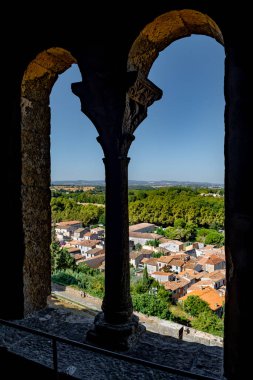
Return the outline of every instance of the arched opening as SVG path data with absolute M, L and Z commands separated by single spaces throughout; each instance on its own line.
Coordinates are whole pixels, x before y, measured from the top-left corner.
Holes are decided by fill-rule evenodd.
M 188 10 L 170 12 L 159 17 L 145 27 L 135 41 L 129 53 L 128 71 L 138 71 L 139 85 L 141 81 L 150 80 L 149 74 L 152 66 L 161 51 L 168 47 L 171 43 L 184 37 L 194 34 L 199 34 L 215 38 L 219 43 L 223 45 L 223 40 L 221 32 L 215 22 L 207 16 L 199 12 Z M 195 172 L 195 177 L 191 178 L 191 172 L 188 166 L 189 178 L 176 178 L 174 170 L 172 179 L 165 177 L 170 174 L 169 168 L 163 177 L 159 179 L 168 180 L 200 181 Z M 163 137 L 161 139 L 173 144 L 173 141 L 168 141 L 170 134 L 170 124 L 168 126 L 167 134 L 168 140 L 163 133 L 165 129 L 154 128 L 156 134 Z M 137 82 L 132 87 L 128 93 L 129 99 L 133 100 L 132 94 L 136 94 L 137 90 Z M 160 141 L 160 145 L 156 146 L 157 150 L 163 150 L 166 155 L 166 147 L 163 145 L 163 141 Z M 143 124 L 141 128 L 142 133 L 137 132 L 142 139 L 146 138 Z M 221 148 L 220 157 L 223 157 L 223 151 L 222 144 L 219 140 L 219 147 Z M 138 220 L 138 222 L 145 222 L 156 223 L 155 217 L 153 221 L 145 220 Z M 162 88 L 162 81 L 158 82 L 155 80 L 155 84 Z M 152 111 L 149 111 L 153 114 L 152 123 L 154 124 L 156 120 Z M 176 91 L 171 83 L 170 92 Z M 155 147 L 156 141 L 154 134 L 152 140 Z M 184 139 L 184 132 L 183 129 L 180 139 Z M 221 177 L 221 183 L 223 183 L 224 175 L 224 171 Z M 182 155 L 184 153 L 180 148 L 180 143 L 178 149 Z M 167 149 L 168 154 L 170 154 L 170 149 L 168 144 Z M 152 153 L 148 149 L 149 153 L 148 156 L 152 157 Z M 191 158 L 185 158 L 190 164 Z M 139 217 L 143 213 L 139 208 Z M 220 139 L 224 142 L 224 134 Z M 156 215 L 157 221 L 161 215 Z M 157 103 L 154 108 L 159 108 Z M 159 278 L 159 273 L 154 278 Z M 138 102 L 136 96 L 134 101 Z M 149 180 L 160 178 L 149 178 Z M 221 114 L 223 119 L 223 109 Z M 148 175 L 148 170 L 144 174 Z M 222 305 L 222 296 L 220 303 Z M 152 166 L 154 171 L 155 165 Z M 150 263 L 150 271 L 152 270 Z M 168 125 L 171 121 L 168 120 Z M 180 130 L 180 125 L 177 129 Z M 179 132 L 177 137 L 179 138 Z M 152 152 L 155 154 L 155 150 Z M 133 159 L 132 164 L 134 165 Z
M 66 182 L 66 186 L 71 183 L 75 186 L 80 186 L 80 191 L 90 184 L 103 184 L 104 178 L 104 168 L 102 158 L 102 151 L 96 139 L 97 135 L 97 131 L 88 117 L 82 112 L 80 112 L 80 101 L 73 93 L 71 89 L 71 83 L 82 82 L 81 73 L 77 64 L 76 63 L 60 75 L 52 89 L 50 96 L 51 120 L 51 180 L 52 184 L 61 184 Z
M 220 184 L 224 183 L 224 97 L 223 92 L 224 70 L 224 49 L 211 37 L 194 35 L 176 41 L 161 52 L 151 68 L 148 78 L 163 90 L 163 97 L 149 108 L 147 117 L 135 132 L 136 139 L 131 146 L 131 158 L 129 172 L 129 179 L 185 181 L 204 182 Z M 201 176 L 205 167 L 205 173 Z
M 63 292 L 69 290 L 68 285 L 76 285 L 76 296 L 82 299 L 87 293 L 102 296 L 104 287 L 103 265 L 104 261 L 104 227 L 105 211 L 104 170 L 102 158 L 102 152 L 96 140 L 97 133 L 89 118 L 80 112 L 80 103 L 78 98 L 73 96 L 71 89 L 71 84 L 82 80 L 78 65 L 74 65 L 60 75 L 51 92 L 50 98 L 51 116 L 51 209 L 52 231 L 51 255 L 52 295 L 48 303 L 54 303 L 58 291 Z
M 245 7 L 227 5 L 226 14 L 221 8 L 220 4 L 215 2 L 196 2 L 197 9 L 209 15 L 218 23 L 224 37 L 226 53 L 225 94 L 226 99 L 225 122 L 226 127 L 225 144 L 226 174 L 225 178 L 226 196 L 226 225 L 227 285 L 224 360 L 227 378 L 241 378 L 245 372 L 245 379 L 251 371 L 251 357 L 248 348 L 251 322 L 248 301 L 251 296 L 251 274 L 252 250 L 250 238 L 252 232 L 251 187 L 247 185 L 252 163 L 252 139 L 251 80 L 252 72 L 248 46 L 250 41 L 250 12 L 245 12 Z M 104 21 L 101 26 L 97 18 L 97 10 L 87 8 L 85 12 L 90 23 L 79 22 L 73 17 L 73 27 L 63 27 L 63 17 L 50 17 L 47 9 L 47 17 L 39 20 L 34 8 L 35 29 L 38 46 L 69 46 L 70 40 L 75 46 L 75 55 L 78 59 L 79 66 L 85 62 L 90 80 L 78 85 L 76 89 L 87 111 L 99 125 L 101 131 L 105 130 L 102 143 L 108 142 L 110 152 L 118 156 L 117 144 L 126 141 L 126 145 L 133 137 L 122 126 L 122 113 L 125 106 L 125 97 L 126 85 L 133 83 L 136 73 L 130 71 L 126 79 L 126 58 L 131 44 L 145 25 L 158 15 L 176 9 L 181 9 L 186 6 L 184 0 L 175 2 L 158 2 L 141 9 L 126 7 L 126 21 L 116 17 L 110 12 L 103 16 Z M 22 26 L 17 34 L 8 35 L 9 41 L 5 55 L 9 63 L 5 66 L 4 97 L 2 121 L 5 117 L 7 140 L 3 144 L 7 151 L 3 161 L 3 168 L 7 169 L 9 189 L 8 194 L 8 239 L 13 243 L 12 247 L 15 251 L 11 261 L 12 273 L 15 280 L 9 281 L 9 270 L 4 271 L 2 291 L 2 317 L 15 318 L 22 314 L 23 296 L 23 286 L 21 277 L 24 248 L 21 207 L 21 202 L 20 101 L 20 93 L 23 74 L 27 66 L 41 49 L 30 45 L 29 40 L 31 33 L 31 18 L 30 11 L 26 21 L 22 16 Z M 117 244 L 123 253 L 122 257 L 128 256 L 127 250 L 122 250 L 128 241 L 128 226 L 119 217 L 127 207 L 127 198 L 118 196 L 123 188 L 119 186 L 115 192 L 108 193 L 111 206 L 116 203 L 119 213 L 114 212 L 112 225 L 118 238 L 114 245 L 113 236 L 108 241 L 110 250 L 118 252 Z M 151 104 L 154 99 L 154 86 L 141 77 L 141 70 L 137 88 L 133 86 L 128 94 L 135 108 L 129 110 L 136 113 Z M 111 173 L 116 166 L 118 178 L 126 178 L 124 159 L 121 165 L 116 165 L 110 170 L 115 161 L 111 160 L 108 166 L 109 176 L 108 181 L 113 189 L 117 184 L 117 179 Z M 112 25 L 119 35 L 125 36 L 115 50 L 114 35 L 106 25 Z M 142 59 L 153 48 L 156 55 L 159 49 L 145 37 L 148 49 L 143 46 Z M 113 286 L 109 288 L 109 295 L 123 284 L 122 269 Z M 104 117 L 112 114 L 111 109 L 118 109 L 116 122 L 111 116 L 107 121 Z M 9 268 L 10 257 L 4 254 L 3 268 Z M 122 298 L 123 290 L 113 296 L 116 304 Z M 119 266 L 123 267 L 122 260 L 117 262 L 113 268 L 116 273 Z M 123 240 L 122 225 L 126 233 L 124 246 L 119 244 Z M 138 62 L 130 66 L 129 70 L 138 70 Z M 65 8 L 65 19 L 70 21 L 68 8 Z M 124 301 L 123 311 L 131 309 Z M 91 34 L 89 23 L 95 25 Z M 183 12 L 174 11 L 177 16 Z M 204 14 L 197 14 L 207 20 Z M 33 206 L 30 213 L 35 215 Z M 45 18 L 48 24 L 45 30 Z M 82 42 L 78 45 L 79 36 Z M 53 40 L 62 42 L 56 44 Z M 101 92 L 103 96 L 97 97 Z
M 51 292 L 50 261 L 49 248 L 51 240 L 50 182 L 50 114 L 49 97 L 53 86 L 58 76 L 76 62 L 70 52 L 60 48 L 56 47 L 40 52 L 28 66 L 23 76 L 21 92 L 21 143 L 22 165 L 21 185 L 22 199 L 22 218 L 25 250 L 23 266 L 24 315 L 46 306 L 47 297 Z
M 134 42 L 129 53 L 128 60 L 128 71 L 132 71 L 139 70 L 146 78 L 152 65 L 159 53 L 173 42 L 178 39 L 189 36 L 192 34 L 201 34 L 215 38 L 219 43 L 223 44 L 223 37 L 218 25 L 209 16 L 198 11 L 185 9 L 187 10 L 171 11 L 158 17 L 144 28 Z

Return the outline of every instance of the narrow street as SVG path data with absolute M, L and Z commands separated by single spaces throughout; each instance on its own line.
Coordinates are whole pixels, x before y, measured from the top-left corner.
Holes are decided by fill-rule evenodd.
M 60 298 L 76 304 L 80 306 L 90 314 L 95 316 L 99 310 L 101 312 L 101 308 L 102 300 L 99 299 L 86 294 L 87 295 L 83 296 L 81 291 L 70 287 L 68 286 L 59 285 L 54 283 L 51 284 L 52 288 L 52 295 L 58 298 Z

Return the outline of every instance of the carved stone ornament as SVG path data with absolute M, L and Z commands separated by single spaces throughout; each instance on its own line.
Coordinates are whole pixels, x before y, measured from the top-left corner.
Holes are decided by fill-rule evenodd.
M 147 114 L 147 109 L 154 101 L 159 100 L 162 96 L 162 90 L 157 87 L 140 72 L 139 71 L 137 77 L 134 83 L 129 89 L 127 93 L 125 111 L 123 123 L 123 130 L 124 134 L 129 135 L 133 134 L 135 130 L 142 121 L 146 118 Z M 130 143 L 127 149 L 130 147 Z
M 143 73 L 139 72 L 136 80 L 133 86 L 131 86 L 128 92 L 129 99 L 130 98 L 145 107 L 146 107 L 150 106 L 154 101 L 159 100 L 162 96 L 162 90 L 159 88 L 142 74 Z

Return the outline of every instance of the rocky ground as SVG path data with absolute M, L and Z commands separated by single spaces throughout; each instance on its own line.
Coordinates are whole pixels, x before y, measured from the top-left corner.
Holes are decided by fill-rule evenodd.
M 125 354 L 194 373 L 212 377 L 216 379 L 221 379 L 222 363 L 222 348 L 215 346 L 207 346 L 199 343 L 187 342 L 168 336 L 148 331 L 139 338 L 139 341 Z M 72 347 L 58 342 L 58 363 L 60 371 L 71 374 L 78 379 L 94 379 L 98 380 L 117 379 L 123 380 L 128 379 L 175 379 L 182 380 L 188 377 L 170 374 L 139 365 L 130 363 L 86 350 Z M 96 311 L 100 306 L 99 301 L 88 297 L 83 300 L 83 305 L 77 298 L 78 305 L 53 296 L 49 298 L 48 307 L 43 310 L 17 322 L 23 325 L 80 342 L 85 342 L 86 332 L 91 328 Z M 52 348 L 50 340 L 15 330 L 4 326 L 0 326 L 0 345 L 6 346 L 12 351 L 39 362 L 47 366 L 52 366 Z

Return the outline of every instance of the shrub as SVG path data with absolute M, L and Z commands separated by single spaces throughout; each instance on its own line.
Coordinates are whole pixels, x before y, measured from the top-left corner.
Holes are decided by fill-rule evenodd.
M 191 316 L 196 317 L 201 313 L 205 311 L 211 311 L 211 310 L 206 302 L 200 299 L 200 297 L 192 295 L 191 295 L 187 297 L 187 298 L 183 303 L 183 307 L 185 311 L 191 315 Z

